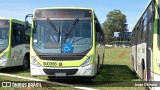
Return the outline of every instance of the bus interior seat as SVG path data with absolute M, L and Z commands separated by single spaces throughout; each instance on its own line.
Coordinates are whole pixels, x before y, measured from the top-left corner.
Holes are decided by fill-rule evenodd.
M 90 38 L 78 37 L 72 37 L 74 38 L 69 38 L 67 39 L 67 43 L 70 43 L 74 45 L 85 45 L 91 42 L 91 39 Z
M 82 52 L 86 51 L 87 48 L 88 50 L 91 46 L 91 39 L 90 38 L 78 37 L 72 37 L 74 38 L 69 38 L 67 39 L 67 43 L 71 43 L 73 46 L 73 53 Z

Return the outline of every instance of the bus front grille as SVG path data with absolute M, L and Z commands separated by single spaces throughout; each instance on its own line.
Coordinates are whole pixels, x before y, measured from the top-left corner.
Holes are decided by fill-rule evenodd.
M 44 72 L 48 75 L 55 75 L 55 73 L 66 73 L 66 75 L 73 75 L 77 73 L 78 69 L 43 69 Z

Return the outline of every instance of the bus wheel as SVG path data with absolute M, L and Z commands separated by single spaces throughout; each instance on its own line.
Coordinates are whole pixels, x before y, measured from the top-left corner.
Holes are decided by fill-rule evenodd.
M 25 70 L 29 68 L 29 61 L 26 56 L 25 58 L 24 56 L 23 62 L 22 69 Z
M 142 77 L 143 81 L 146 81 L 146 69 L 143 69 L 143 75 L 142 73 L 143 76 Z
M 143 59 L 142 64 L 142 77 L 143 81 L 146 81 L 146 71 L 144 61 Z

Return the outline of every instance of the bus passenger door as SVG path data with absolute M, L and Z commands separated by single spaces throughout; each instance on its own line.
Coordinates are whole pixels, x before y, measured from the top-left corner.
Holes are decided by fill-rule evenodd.
M 22 45 L 21 41 L 22 43 L 21 38 L 21 30 L 23 29 L 21 29 L 15 25 L 13 24 L 12 34 L 11 45 L 11 59 L 12 57 L 11 62 L 11 66 L 13 66 L 22 65 L 23 61 L 22 52 Z

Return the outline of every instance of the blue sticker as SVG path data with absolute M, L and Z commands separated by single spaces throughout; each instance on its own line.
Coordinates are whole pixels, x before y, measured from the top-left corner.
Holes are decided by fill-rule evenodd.
M 63 52 L 68 53 L 74 52 L 73 51 L 72 44 L 64 44 L 63 47 Z

